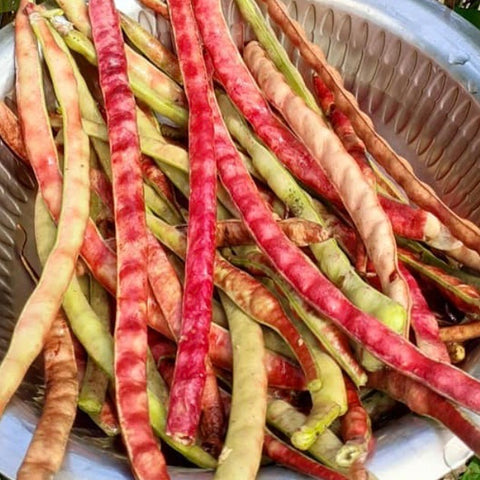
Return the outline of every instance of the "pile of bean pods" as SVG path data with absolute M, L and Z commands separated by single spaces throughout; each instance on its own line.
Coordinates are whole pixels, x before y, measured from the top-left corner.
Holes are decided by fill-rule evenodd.
M 21 0 L 15 23 L 16 89 L 14 110 L 0 102 L 0 137 L 33 171 L 39 186 L 35 209 L 35 239 L 43 271 L 17 322 L 8 350 L 0 366 L 0 416 L 37 356 L 44 351 L 46 390 L 43 413 L 18 474 L 18 479 L 48 478 L 60 469 L 78 406 L 108 436 L 121 435 L 135 479 L 169 479 L 169 471 L 161 446 L 167 444 L 196 466 L 215 470 L 214 479 L 254 479 L 264 458 L 313 477 L 333 480 L 374 478 L 364 464 L 374 452 L 373 422 L 401 402 L 414 412 L 440 421 L 480 455 L 480 429 L 460 410 L 460 406 L 480 414 L 480 382 L 453 365 L 465 359 L 465 342 L 480 335 L 480 229 L 451 211 L 377 132 L 317 45 L 313 45 L 279 0 L 261 0 L 269 16 L 310 68 L 311 78 L 304 78 L 295 67 L 255 0 L 235 0 L 243 18 L 238 31 L 250 27 L 256 39 L 240 46 L 233 41 L 218 0 L 141 0 L 171 26 L 175 55 L 133 19 L 116 10 L 113 0 L 57 0 L 57 6 Z M 457 312 L 455 321 L 445 325 L 438 304 Z M 46 102 L 46 84 L 52 87 L 57 103 Z

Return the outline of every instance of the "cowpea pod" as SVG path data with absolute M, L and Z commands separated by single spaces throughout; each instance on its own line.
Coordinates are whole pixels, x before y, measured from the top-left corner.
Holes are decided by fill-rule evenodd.
M 406 267 L 402 264 L 399 264 L 408 283 L 412 300 L 411 325 L 415 335 L 416 343 L 421 350 L 432 359 L 449 363 L 450 359 L 446 346 L 440 338 L 438 322 L 428 305 L 416 280 Z
M 161 0 L 142 0 L 142 4 L 148 8 L 150 8 L 163 17 L 167 19 L 169 18 L 168 7 L 166 3 Z
M 109 437 L 114 437 L 120 434 L 120 430 L 116 413 L 115 408 L 111 399 L 108 396 L 103 404 L 101 411 L 97 414 L 90 414 L 89 416 L 98 427 Z
M 169 479 L 165 460 L 150 427 L 146 369 L 148 348 L 147 341 L 148 257 L 148 242 L 139 141 L 136 124 L 135 103 L 127 75 L 127 64 L 118 17 L 112 1 L 92 0 L 89 4 L 89 15 L 92 28 L 92 36 L 98 59 L 99 81 L 104 101 L 109 137 L 111 159 L 117 256 L 117 275 L 116 316 L 114 336 L 114 370 L 115 396 L 120 427 L 133 472 L 140 479 L 156 478 Z M 151 470 L 155 464 L 155 473 Z
M 267 375 L 264 364 L 265 352 L 261 327 L 237 307 L 225 294 L 221 294 L 221 300 L 227 315 L 233 347 L 233 384 L 231 406 L 227 434 L 225 442 L 214 477 L 217 480 L 240 480 L 255 479 L 261 460 L 267 402 Z
M 426 265 L 420 260 L 416 254 L 399 248 L 399 259 L 406 265 L 417 272 L 422 276 L 428 279 L 432 283 L 459 309 L 464 312 L 476 315 L 480 315 L 480 291 L 471 285 L 465 283 L 460 279 L 455 276 L 449 275 L 441 268 L 431 265 Z
M 306 246 L 324 241 L 329 235 L 319 224 L 295 218 L 291 218 L 284 220 L 280 220 L 277 222 L 288 237 L 298 246 Z M 250 245 L 254 242 L 248 231 L 244 225 L 240 220 L 232 219 L 217 222 L 216 229 L 216 244 L 217 248 L 244 245 Z M 183 226 L 176 227 L 185 233 L 187 227 Z
M 131 42 L 151 61 L 178 83 L 182 85 L 183 81 L 177 58 L 155 37 L 143 28 L 139 23 L 135 21 L 127 15 L 121 14 L 121 24 L 123 30 Z
M 22 160 L 26 163 L 28 163 L 27 155 L 24 142 L 22 135 L 19 121 L 17 117 L 5 103 L 4 101 L 0 101 L 0 139 Z
M 304 474 L 322 480 L 347 480 L 346 476 L 336 471 L 332 470 L 304 455 L 300 452 L 284 442 L 266 428 L 264 442 L 264 453 L 270 458 L 280 464 Z
M 307 450 L 315 441 L 337 417 L 346 413 L 347 409 L 347 399 L 345 386 L 340 368 L 332 358 L 320 348 L 317 340 L 306 326 L 299 320 L 292 316 L 292 321 L 301 334 L 301 336 L 316 359 L 321 368 L 322 382 L 321 388 L 316 391 L 310 390 L 312 401 L 312 407 L 303 424 L 291 437 L 292 444 L 301 450 Z
M 44 50 L 44 56 L 52 76 L 57 99 L 64 113 L 65 151 L 65 169 L 62 204 L 60 211 L 58 236 L 37 286 L 24 307 L 19 317 L 7 352 L 0 366 L 0 372 L 4 380 L 0 394 L 0 416 L 21 382 L 29 367 L 41 350 L 51 326 L 61 305 L 62 297 L 74 274 L 76 261 L 84 240 L 84 235 L 89 216 L 89 142 L 82 129 L 74 76 L 68 60 L 57 47 L 57 52 Z M 37 46 L 30 25 L 41 40 L 50 34 L 44 20 L 35 12 L 33 3 L 25 1 L 21 4 L 22 11 L 16 18 L 17 99 L 26 142 L 27 154 L 31 163 L 53 162 L 57 164 L 56 149 L 51 143 L 51 135 L 43 95 Z M 32 109 L 34 103 L 38 105 Z
M 419 242 L 408 240 L 401 238 L 397 238 L 397 242 L 399 246 L 414 253 L 417 258 L 423 263 L 429 265 L 439 268 L 449 275 L 460 279 L 461 281 L 474 287 L 480 290 L 480 276 L 470 273 L 459 266 L 441 259 L 430 250 L 424 246 Z M 451 252 L 449 252 L 449 256 L 451 256 Z
M 375 442 L 373 438 L 371 422 L 367 412 L 361 402 L 358 389 L 352 383 L 349 378 L 345 377 L 345 382 L 347 393 L 348 405 L 348 409 L 344 416 L 340 418 L 341 428 L 341 434 L 342 438 L 345 443 L 340 449 L 336 456 L 337 461 L 340 465 L 352 467 L 355 470 L 363 470 L 367 456 L 372 452 Z
M 88 14 L 87 5 L 84 0 L 59 0 L 55 2 L 60 6 L 60 7 L 67 17 L 67 18 L 71 20 L 77 29 L 84 34 L 87 38 L 91 38 L 92 35 L 90 22 Z
M 172 209 L 170 204 L 166 201 L 160 196 L 156 193 L 155 189 L 145 182 L 143 186 L 144 193 L 145 203 L 148 209 L 161 218 L 170 223 L 174 224 L 183 223 L 183 218 L 179 212 L 175 209 Z
M 212 314 L 213 274 L 215 255 L 216 187 L 215 130 L 209 97 L 210 79 L 205 64 L 201 43 L 191 5 L 181 0 L 170 0 L 169 5 L 170 21 L 189 108 L 188 130 L 189 180 L 190 191 L 188 213 L 187 248 L 185 262 L 185 275 L 182 314 L 182 322 L 173 380 L 170 392 L 167 425 L 167 434 L 187 444 L 194 442 L 200 421 L 203 397 L 207 374 L 210 323 Z
M 43 410 L 24 459 L 17 473 L 17 479 L 24 480 L 35 478 L 48 478 L 54 476 L 61 467 L 64 457 L 70 432 L 75 419 L 79 385 L 77 375 L 77 367 L 72 339 L 63 313 L 59 312 L 51 327 L 44 346 L 45 379 L 46 389 Z M 47 449 L 49 455 L 44 455 Z
M 169 206 L 179 217 L 181 217 L 172 186 L 172 185 L 167 177 L 149 157 L 142 155 L 142 160 L 141 165 L 144 178 L 144 181 L 152 187 L 155 191 Z
M 90 415 L 99 415 L 104 407 L 109 381 L 108 375 L 104 372 L 92 358 L 88 356 L 85 372 L 80 391 L 78 401 L 79 407 L 84 411 Z M 111 310 L 107 293 L 94 279 L 90 278 L 89 287 L 90 292 L 89 301 L 93 310 L 99 319 L 103 324 L 106 331 L 109 331 L 111 324 Z

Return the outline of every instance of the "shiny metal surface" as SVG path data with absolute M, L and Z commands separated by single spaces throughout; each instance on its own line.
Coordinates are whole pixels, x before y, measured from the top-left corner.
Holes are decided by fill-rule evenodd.
M 480 32 L 434 0 L 312 0 L 288 1 L 290 11 L 306 28 L 312 38 L 323 47 L 330 62 L 341 70 L 348 88 L 355 92 L 363 108 L 370 113 L 378 129 L 412 164 L 420 176 L 431 184 L 456 211 L 480 224 L 480 103 Z M 369 465 L 371 470 L 379 479 L 398 480 L 435 480 L 464 462 L 471 452 L 449 432 L 427 420 L 409 414 L 377 432 L 377 450 Z M 15 247 L 22 239 L 14 224 L 21 223 L 31 232 L 31 215 L 34 186 L 29 172 L 4 147 L 0 146 L 0 322 L 0 357 L 5 350 L 13 323 L 31 287 L 31 283 L 19 263 Z M 39 411 L 35 400 L 39 393 L 38 366 L 34 368 L 0 422 L 0 472 L 13 479 L 28 443 Z M 57 479 L 131 479 L 127 463 L 113 447 L 93 437 L 89 430 L 79 427 L 74 432 L 63 468 Z M 9 93 L 13 85 L 13 43 L 11 26 L 0 31 L 0 98 Z M 169 35 L 164 23 L 157 23 L 151 14 L 142 10 L 135 0 L 117 0 L 119 8 L 136 17 L 168 42 Z M 212 478 L 211 473 L 172 468 L 172 478 L 179 480 L 206 480 Z M 264 480 L 306 478 L 278 468 L 265 468 L 257 478 Z M 480 377 L 480 348 L 470 357 L 467 368 Z M 238 15 L 228 1 L 225 10 L 231 25 L 237 21 Z M 34 246 L 28 242 L 28 256 L 33 257 Z M 305 72 L 301 60 L 298 67 Z

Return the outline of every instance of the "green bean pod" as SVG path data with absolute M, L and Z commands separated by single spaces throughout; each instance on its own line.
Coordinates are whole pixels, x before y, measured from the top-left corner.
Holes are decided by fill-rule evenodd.
M 100 413 L 105 402 L 109 380 L 108 376 L 89 355 L 86 368 L 78 400 L 79 407 L 88 414 L 95 415 Z M 89 285 L 89 300 L 92 308 L 102 322 L 106 330 L 109 330 L 111 321 L 111 311 L 108 294 L 95 279 L 90 278 Z
M 306 104 L 311 108 L 323 116 L 323 113 L 317 104 L 315 98 L 306 85 L 301 74 L 291 61 L 285 49 L 278 39 L 262 14 L 257 4 L 254 0 L 236 0 L 236 4 L 244 18 L 252 28 L 259 42 L 261 43 L 276 66 L 283 74 L 287 82 L 296 93 L 303 98 Z
M 159 40 L 147 31 L 138 23 L 128 16 L 121 13 L 121 25 L 123 30 L 131 42 L 151 61 L 159 68 L 166 73 L 179 84 L 183 84 L 183 80 L 177 59 Z
M 267 410 L 267 422 L 276 429 L 290 437 L 305 423 L 306 417 L 305 415 L 283 400 L 277 399 L 273 400 L 269 400 Z M 336 461 L 336 456 L 343 444 L 339 438 L 328 428 L 323 433 L 319 434 L 314 443 L 308 448 L 308 452 L 315 458 L 329 467 L 337 470 L 344 474 L 348 473 L 347 469 L 340 467 Z
M 227 315 L 233 347 L 233 381 L 232 400 L 227 434 L 225 442 L 214 477 L 215 480 L 255 480 L 261 459 L 267 403 L 267 375 L 264 363 L 265 352 L 262 331 L 259 325 L 237 307 L 225 294 L 221 294 L 221 300 Z

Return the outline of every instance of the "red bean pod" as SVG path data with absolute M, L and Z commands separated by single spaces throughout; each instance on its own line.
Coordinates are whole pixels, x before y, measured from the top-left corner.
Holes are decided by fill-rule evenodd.
M 190 183 L 189 216 L 182 319 L 182 326 L 173 382 L 170 394 L 167 424 L 167 434 L 180 441 L 191 445 L 194 441 L 200 419 L 202 394 L 206 378 L 206 360 L 208 353 L 208 337 L 212 315 L 213 271 L 215 247 L 216 197 L 216 172 L 214 146 L 214 129 L 209 94 L 211 83 L 206 70 L 201 44 L 190 3 L 180 0 L 172 0 L 169 4 L 170 19 L 189 107 L 189 175 Z
M 442 361 L 446 363 L 450 363 L 450 358 L 446 347 L 440 338 L 438 322 L 432 312 L 431 312 L 419 286 L 412 274 L 401 264 L 399 265 L 408 284 L 412 301 L 411 321 L 411 325 L 415 333 L 416 342 L 420 350 L 429 357 L 435 360 Z
M 147 347 L 148 247 L 142 176 L 140 164 L 140 148 L 136 125 L 135 102 L 128 83 L 127 66 L 118 16 L 112 1 L 92 0 L 89 4 L 89 13 L 95 47 L 97 51 L 100 83 L 104 99 L 110 143 L 115 220 L 116 226 L 118 279 L 117 292 L 117 308 L 114 343 L 116 400 L 120 425 L 133 471 L 138 478 L 168 478 L 166 464 L 149 422 L 146 375 Z

